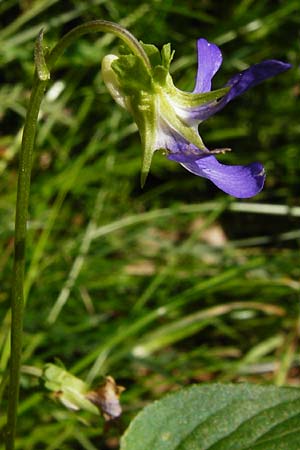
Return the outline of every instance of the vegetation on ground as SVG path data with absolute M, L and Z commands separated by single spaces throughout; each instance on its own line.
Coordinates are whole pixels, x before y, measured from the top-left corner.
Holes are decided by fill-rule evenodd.
M 159 46 L 169 42 L 176 51 L 172 68 L 177 87 L 192 91 L 196 72 L 195 39 L 204 37 L 220 46 L 224 59 L 222 69 L 215 78 L 214 87 L 220 87 L 234 74 L 261 60 L 274 58 L 293 63 L 292 70 L 261 85 L 237 99 L 224 110 L 201 125 L 201 135 L 209 148 L 229 147 L 234 150 L 221 158 L 232 164 L 245 164 L 257 160 L 264 164 L 267 174 L 265 189 L 255 199 L 239 201 L 226 196 L 209 182 L 192 175 L 156 152 L 145 188 L 140 188 L 141 147 L 136 128 L 130 116 L 113 102 L 101 78 L 100 67 L 102 56 L 117 50 L 120 42 L 110 35 L 95 35 L 83 38 L 60 59 L 42 106 L 33 168 L 27 250 L 25 335 L 21 385 L 18 450 L 118 449 L 119 438 L 138 411 L 166 393 L 191 384 L 215 381 L 243 381 L 299 387 L 300 357 L 298 344 L 300 325 L 299 306 L 300 284 L 299 246 L 300 240 L 299 215 L 300 174 L 299 77 L 299 1 L 295 0 L 273 2 L 245 0 L 221 4 L 210 0 L 179 2 L 172 0 L 133 1 L 107 0 L 74 1 L 40 0 L 7 0 L 0 3 L 1 22 L 0 149 L 0 284 L 0 394 L 5 402 L 9 346 L 8 333 L 10 320 L 9 309 L 18 154 L 25 114 L 33 78 L 33 48 L 38 32 L 44 27 L 46 45 L 52 47 L 63 34 L 74 26 L 93 19 L 104 19 L 123 24 L 141 41 Z M 51 396 L 41 375 L 46 363 L 60 365 L 92 386 L 97 386 L 107 374 L 127 389 L 121 396 L 123 415 L 117 422 L 107 425 L 98 416 L 69 410 Z M 5 424 L 5 408 L 0 411 L 0 426 Z

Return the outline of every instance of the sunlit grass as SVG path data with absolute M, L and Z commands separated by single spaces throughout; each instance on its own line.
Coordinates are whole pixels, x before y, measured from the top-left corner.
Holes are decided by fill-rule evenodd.
M 40 2 L 8 0 L 0 5 L 4 25 L 1 30 L 0 145 L 0 258 L 1 280 L 0 305 L 1 317 L 0 354 L 1 396 L 5 388 L 8 357 L 9 300 L 17 158 L 25 112 L 33 75 L 33 42 L 41 27 L 45 27 L 45 39 L 51 46 L 63 32 L 86 20 L 100 18 L 122 22 L 141 40 L 159 45 L 170 42 L 176 50 L 173 71 L 174 79 L 181 88 L 192 90 L 195 73 L 195 39 L 201 35 L 221 45 L 225 63 L 215 82 L 218 88 L 233 74 L 262 59 L 277 58 L 294 63 L 294 69 L 235 100 L 226 110 L 202 125 L 202 136 L 209 147 L 231 147 L 234 151 L 225 157 L 233 163 L 264 162 L 268 175 L 265 190 L 249 203 L 232 201 L 206 181 L 193 176 L 159 155 L 155 155 L 152 172 L 143 191 L 139 188 L 140 142 L 129 115 L 114 105 L 101 80 L 100 63 L 103 55 L 117 48 L 118 42 L 110 36 L 95 36 L 82 40 L 63 57 L 53 75 L 52 90 L 47 94 L 42 108 L 33 173 L 28 238 L 28 258 L 25 291 L 27 297 L 18 449 L 117 449 L 119 437 L 131 418 L 141 407 L 168 392 L 190 383 L 217 380 L 299 385 L 299 248 L 299 76 L 298 1 L 281 2 L 275 5 L 248 0 L 231 2 L 226 8 L 211 2 L 190 1 L 178 6 L 174 1 L 130 2 L 130 6 L 120 1 L 66 2 L 48 1 Z M 95 385 L 103 375 L 110 374 L 128 390 L 122 395 L 124 413 L 119 423 L 104 432 L 101 419 L 69 411 L 51 399 L 40 378 L 40 370 L 46 362 L 60 362 L 70 371 Z

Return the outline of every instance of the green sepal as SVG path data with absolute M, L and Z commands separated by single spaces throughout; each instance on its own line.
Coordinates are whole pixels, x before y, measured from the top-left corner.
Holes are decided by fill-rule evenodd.
M 165 86 L 167 82 L 168 74 L 169 76 L 170 65 L 173 58 L 174 52 L 171 51 L 171 44 L 167 44 L 163 46 L 161 53 L 153 46 L 157 51 L 159 55 L 159 58 L 157 58 L 157 63 L 153 65 L 152 75 L 153 77 L 154 82 L 160 85 L 161 86 Z M 149 58 L 151 57 L 148 54 Z M 157 52 L 156 55 L 157 57 Z
M 175 51 L 171 51 L 171 44 L 169 43 L 163 46 L 161 53 L 161 61 L 163 66 L 169 71 L 171 62 L 175 53 Z
M 132 99 L 131 104 L 131 111 L 137 124 L 141 139 L 143 149 L 141 173 L 141 187 L 143 187 L 146 181 L 151 165 L 153 155 L 155 150 L 155 143 L 157 123 L 157 116 L 155 96 L 145 92 L 140 92 L 138 101 L 133 101 L 136 99 Z
M 121 88 L 125 95 L 134 95 L 140 91 L 145 90 L 149 92 L 153 90 L 152 80 L 150 74 L 142 60 L 134 55 L 133 54 L 121 56 L 119 58 L 112 62 L 112 68 L 118 77 L 119 83 Z
M 168 69 L 167 69 L 162 65 L 158 65 L 153 68 L 153 79 L 155 83 L 161 87 L 165 87 L 167 84 L 167 80 L 169 73 Z
M 226 88 L 221 88 L 210 92 L 197 94 L 185 92 L 177 89 L 174 91 L 170 92 L 171 97 L 172 95 L 172 100 L 176 101 L 180 105 L 192 108 L 221 99 L 223 97 L 230 91 L 230 87 L 224 87 Z
M 160 52 L 158 48 L 152 44 L 146 44 L 142 42 L 140 42 L 148 57 L 150 61 L 152 67 L 156 67 L 154 66 L 159 65 L 163 62 L 162 61 Z
M 173 101 L 179 106 L 187 108 L 193 108 L 198 107 L 206 103 L 212 102 L 220 99 L 230 91 L 230 87 L 226 87 L 212 91 L 204 93 L 198 93 L 186 92 L 179 89 L 174 85 L 172 78 L 170 74 L 168 74 L 164 88 L 164 92 L 171 97 L 172 101 Z
M 156 65 L 160 65 L 162 62 L 161 54 L 158 48 L 152 44 L 146 44 L 141 41 L 140 42 L 140 43 L 148 57 L 150 61 L 152 67 L 155 67 Z M 118 47 L 118 52 L 120 56 L 122 56 L 131 55 L 132 53 L 128 47 L 129 46 L 122 45 Z

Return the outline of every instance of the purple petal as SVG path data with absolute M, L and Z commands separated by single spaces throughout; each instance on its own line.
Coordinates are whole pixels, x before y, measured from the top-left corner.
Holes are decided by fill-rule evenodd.
M 237 96 L 241 95 L 243 92 L 267 79 L 277 75 L 291 68 L 291 65 L 277 60 L 267 60 L 257 64 L 253 65 L 248 69 L 236 75 L 230 79 L 226 86 L 231 86 L 231 88 L 227 95 L 220 101 L 226 104 Z
M 211 43 L 204 39 L 198 39 L 197 43 L 198 63 L 198 68 L 194 93 L 203 93 L 211 91 L 211 81 L 213 77 L 218 70 L 222 63 L 222 55 L 220 50 L 215 44 Z
M 256 162 L 246 166 L 234 165 L 225 165 L 218 162 L 214 156 L 204 156 L 196 160 L 194 155 L 182 154 L 173 154 L 168 156 L 169 159 L 179 162 L 188 170 L 196 175 L 206 178 L 213 182 L 216 186 L 226 193 L 238 198 L 248 198 L 254 196 L 262 190 L 265 179 L 265 174 L 263 166 L 260 163 Z
M 231 87 L 230 91 L 218 102 L 215 102 L 201 106 L 198 109 L 194 108 L 192 114 L 192 118 L 200 120 L 205 120 L 226 106 L 226 104 L 252 87 L 267 79 L 277 75 L 291 68 L 291 65 L 277 60 L 267 60 L 254 65 L 242 72 L 237 74 L 229 80 L 226 85 Z

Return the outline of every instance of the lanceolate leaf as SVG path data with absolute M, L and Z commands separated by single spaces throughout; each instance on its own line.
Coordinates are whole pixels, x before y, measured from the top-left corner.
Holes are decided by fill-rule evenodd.
M 261 386 L 246 384 L 213 384 L 209 385 L 192 386 L 169 395 L 145 408 L 132 422 L 121 441 L 121 450 L 249 450 L 298 450 L 300 446 L 300 389 L 290 388 L 279 388 L 272 386 Z

